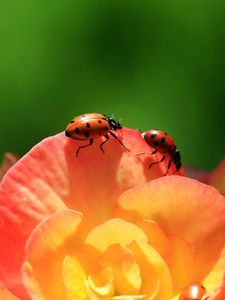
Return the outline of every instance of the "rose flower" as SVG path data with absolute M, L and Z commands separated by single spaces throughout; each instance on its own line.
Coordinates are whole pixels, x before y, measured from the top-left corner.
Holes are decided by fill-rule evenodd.
M 10 169 L 3 178 L 0 188 L 0 280 L 4 288 L 0 289 L 0 299 L 45 300 L 134 300 L 138 299 L 151 300 L 174 300 L 179 298 L 184 288 L 193 283 L 204 285 L 208 299 L 225 300 L 224 278 L 225 270 L 225 198 L 214 188 L 184 176 L 174 175 L 174 165 L 169 171 L 167 176 L 163 176 L 167 169 L 168 159 L 149 168 L 151 163 L 160 159 L 160 154 L 136 156 L 138 153 L 151 150 L 137 130 L 123 128 L 117 135 L 130 151 L 125 151 L 117 141 L 111 137 L 104 146 L 105 154 L 99 149 L 100 139 L 96 140 L 93 144 L 81 150 L 76 158 L 76 148 L 85 143 L 67 138 L 63 133 L 46 139 L 36 146 Z

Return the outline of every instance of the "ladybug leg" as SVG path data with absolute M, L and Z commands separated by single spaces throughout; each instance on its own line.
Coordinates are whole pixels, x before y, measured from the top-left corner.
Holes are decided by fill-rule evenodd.
M 163 175 L 166 176 L 167 175 L 169 170 L 171 166 L 171 164 L 173 160 L 173 158 L 169 158 L 171 159 L 169 160 L 166 173 Z
M 149 155 L 153 155 L 157 153 L 158 152 L 155 148 L 155 150 L 151 152 L 141 152 L 136 154 L 136 156 L 143 155 L 143 154 L 146 155 L 146 154 Z
M 90 139 L 89 142 L 89 144 L 81 146 L 77 149 L 76 153 L 76 157 L 78 157 L 78 154 L 81 148 L 84 148 L 89 146 L 93 144 L 93 139 Z
M 166 155 L 163 155 L 161 159 L 158 161 L 154 162 L 150 164 L 149 169 L 154 165 L 160 163 L 164 161 L 166 157 Z
M 105 152 L 102 146 L 108 141 L 109 137 L 106 133 L 105 138 L 107 139 L 100 144 L 100 148 L 103 153 L 105 153 Z
M 109 131 L 110 134 L 123 146 L 126 151 L 130 151 L 122 142 L 112 131 Z

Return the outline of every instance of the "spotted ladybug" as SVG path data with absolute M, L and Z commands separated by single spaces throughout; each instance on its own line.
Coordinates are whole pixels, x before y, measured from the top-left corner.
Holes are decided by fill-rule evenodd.
M 181 294 L 179 298 L 179 300 L 206 300 L 210 298 L 206 296 L 206 291 L 205 287 L 199 284 L 191 284 L 184 288 L 184 289 Z
M 177 172 L 181 167 L 181 158 L 179 150 L 178 150 L 174 141 L 168 134 L 161 130 L 148 130 L 148 131 L 142 133 L 143 138 L 147 143 L 149 145 L 155 149 L 153 152 L 145 152 L 139 153 L 136 155 L 147 154 L 155 154 L 159 151 L 162 155 L 162 158 L 158 161 L 152 163 L 149 167 L 150 168 L 155 164 L 162 162 L 168 157 L 170 158 L 168 162 L 167 170 L 165 174 L 164 175 L 166 176 L 171 166 L 171 164 L 174 164 Z
M 93 144 L 93 140 L 104 136 L 105 140 L 100 144 L 100 150 L 104 153 L 103 145 L 109 140 L 109 134 L 115 138 L 124 148 L 126 150 L 128 150 L 119 138 L 114 134 L 116 133 L 112 132 L 122 128 L 121 124 L 117 121 L 110 117 L 106 115 L 97 113 L 90 113 L 84 114 L 73 118 L 71 122 L 67 126 L 65 132 L 66 136 L 76 140 L 89 140 L 89 144 L 85 145 L 79 147 L 76 152 L 77 157 L 81 148 L 87 147 Z

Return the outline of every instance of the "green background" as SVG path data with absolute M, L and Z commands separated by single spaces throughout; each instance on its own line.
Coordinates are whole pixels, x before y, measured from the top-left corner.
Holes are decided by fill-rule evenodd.
M 79 0 L 60 1 L 56 0 L 0 0 L 0 156 L 5 150 L 24 154 L 36 143 L 45 137 L 63 130 L 72 117 L 87 112 L 99 112 L 114 116 L 126 126 L 143 130 L 154 128 L 165 130 L 174 137 L 181 152 L 184 163 L 192 163 L 201 168 L 210 169 L 217 165 L 225 153 L 225 1 L 190 0 L 186 1 L 116 0 L 111 1 Z

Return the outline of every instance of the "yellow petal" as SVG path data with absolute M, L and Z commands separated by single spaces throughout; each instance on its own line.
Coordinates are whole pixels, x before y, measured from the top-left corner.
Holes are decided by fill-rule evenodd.
M 78 259 L 74 256 L 72 256 L 66 255 L 63 262 L 63 266 L 62 273 L 64 285 L 65 287 L 67 300 L 83 300 L 88 299 L 87 296 L 85 284 L 85 281 L 87 277 Z
M 107 267 L 96 273 L 89 276 L 88 277 L 88 284 L 89 286 L 95 293 L 105 297 L 111 297 L 113 296 L 115 291 L 114 288 L 114 278 L 112 270 L 110 267 Z
M 165 300 L 171 300 L 172 294 L 173 294 L 172 279 L 167 265 L 159 254 L 153 247 L 146 243 L 140 242 L 132 242 L 128 247 L 132 252 L 135 256 L 136 259 L 140 267 L 143 284 L 142 291 L 141 289 L 140 294 L 145 294 L 150 297 L 157 291 L 156 299 Z
M 146 234 L 139 228 L 135 225 L 131 223 L 125 221 L 121 219 L 112 219 L 98 226 L 94 227 L 92 231 L 91 230 L 86 239 L 85 243 L 90 245 L 101 252 L 105 252 L 107 248 L 111 245 L 116 244 L 120 244 L 124 246 L 128 244 L 133 240 L 145 242 L 148 240 Z
M 130 250 L 118 244 L 114 244 L 108 248 L 102 258 L 101 263 L 104 266 L 110 266 L 112 270 L 114 275 L 115 289 L 117 294 L 122 295 L 134 295 L 139 293 L 141 287 L 142 281 L 140 273 L 140 269 L 136 261 L 134 256 Z
M 155 248 L 164 259 L 167 257 L 169 250 L 169 243 L 168 239 L 162 230 L 157 223 L 151 220 L 149 220 L 145 219 L 138 222 L 136 225 L 143 230 L 146 234 L 148 238 L 149 244 Z

